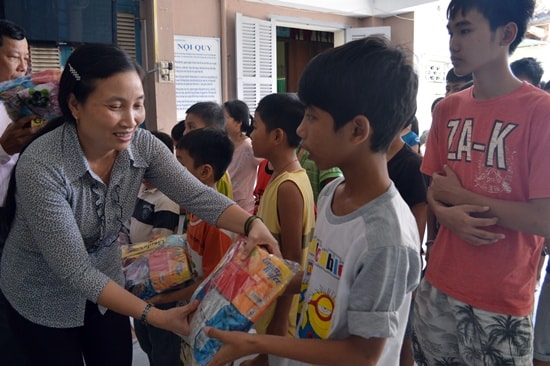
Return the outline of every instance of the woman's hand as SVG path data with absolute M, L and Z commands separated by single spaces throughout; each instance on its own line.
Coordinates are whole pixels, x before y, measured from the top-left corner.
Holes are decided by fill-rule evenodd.
M 186 336 L 190 334 L 190 321 L 195 310 L 196 310 L 199 303 L 197 300 L 191 303 L 183 306 L 174 307 L 174 308 L 163 310 L 152 308 L 147 317 L 147 322 L 152 325 L 163 329 L 171 331 L 177 334 Z
M 262 220 L 258 219 L 254 219 L 251 224 L 246 243 L 244 250 L 245 255 L 249 255 L 255 246 L 262 246 L 270 253 L 282 258 L 282 255 L 278 243 Z

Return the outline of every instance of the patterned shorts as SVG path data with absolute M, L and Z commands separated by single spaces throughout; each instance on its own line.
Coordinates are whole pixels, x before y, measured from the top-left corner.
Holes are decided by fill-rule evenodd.
M 423 280 L 417 290 L 415 301 L 415 321 L 413 325 L 413 350 L 416 363 L 420 366 L 427 365 L 502 365 L 531 366 L 533 354 L 533 328 L 531 316 L 518 317 L 495 313 L 475 308 L 446 295 L 429 284 L 426 280 Z

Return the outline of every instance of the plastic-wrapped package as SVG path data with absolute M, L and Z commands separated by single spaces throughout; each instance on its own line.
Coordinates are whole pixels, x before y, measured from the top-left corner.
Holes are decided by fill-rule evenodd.
M 162 237 L 152 241 L 121 246 L 122 252 L 122 265 L 126 280 L 126 288 L 137 296 L 143 299 L 151 298 L 157 294 L 189 286 L 196 281 L 188 248 L 184 235 L 171 235 L 166 237 Z
M 39 125 L 61 115 L 58 100 L 59 81 L 61 70 L 45 70 L 32 73 L 26 76 L 0 83 L 0 98 L 3 102 L 7 112 L 11 119 L 15 121 L 22 117 L 30 115 L 38 116 L 32 121 L 33 125 Z
M 241 259 L 245 240 L 240 238 L 228 251 L 216 268 L 201 284 L 192 297 L 201 301 L 191 321 L 191 332 L 188 339 L 191 345 L 194 359 L 198 365 L 206 365 L 212 358 L 222 345 L 219 341 L 208 337 L 204 332 L 204 327 L 209 326 L 225 330 L 248 331 L 283 291 L 294 276 L 300 269 L 300 264 L 279 258 L 258 247 L 247 258 Z

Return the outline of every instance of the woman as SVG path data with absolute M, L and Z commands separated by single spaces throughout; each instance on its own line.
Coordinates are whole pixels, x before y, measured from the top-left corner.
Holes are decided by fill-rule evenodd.
M 115 241 L 121 224 L 131 217 L 141 181 L 145 179 L 179 204 L 208 222 L 232 231 L 248 234 L 250 246 L 264 244 L 276 251 L 276 242 L 264 225 L 228 199 L 205 186 L 191 175 L 159 140 L 147 131 L 138 127 L 145 119 L 142 70 L 126 53 L 112 45 L 86 45 L 77 49 L 69 58 L 60 80 L 59 101 L 63 117 L 47 126 L 49 132 L 32 142 L 21 155 L 15 171 L 15 215 L 2 257 L 0 284 L 11 306 L 8 311 L 8 319 L 32 365 L 83 365 L 83 358 L 87 365 L 131 365 L 132 346 L 128 316 L 143 320 L 154 326 L 185 335 L 190 328 L 186 317 L 197 305 L 162 310 L 152 307 L 123 288 L 124 280 L 120 263 L 120 250 Z

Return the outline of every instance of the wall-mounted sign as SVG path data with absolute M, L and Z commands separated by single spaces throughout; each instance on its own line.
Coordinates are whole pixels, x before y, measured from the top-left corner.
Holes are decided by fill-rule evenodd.
M 192 104 L 202 101 L 214 101 L 221 104 L 221 73 L 220 38 L 181 36 L 175 35 L 174 40 L 176 101 L 178 121 L 185 118 L 185 112 Z

